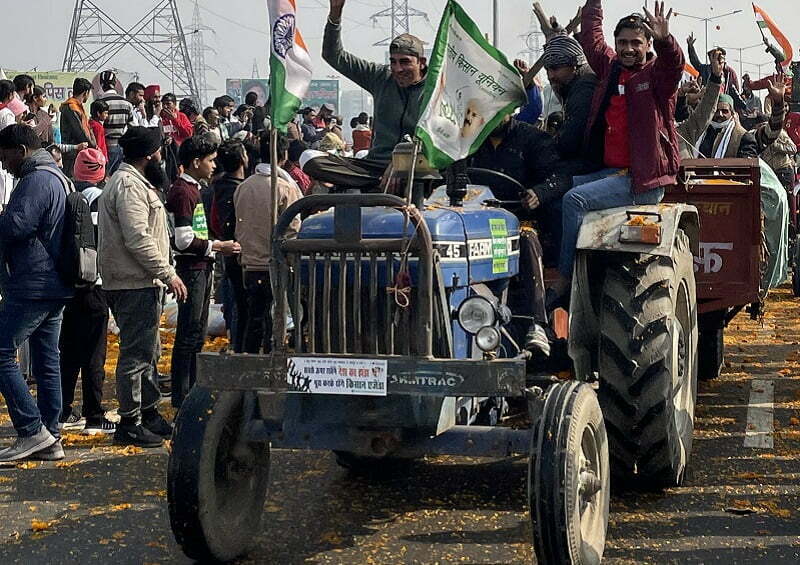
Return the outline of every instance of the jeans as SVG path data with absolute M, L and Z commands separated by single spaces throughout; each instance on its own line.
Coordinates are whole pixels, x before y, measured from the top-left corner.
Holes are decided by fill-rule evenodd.
M 157 287 L 139 289 L 106 291 L 106 297 L 119 330 L 120 348 L 116 371 L 116 388 L 119 405 L 118 414 L 130 421 L 141 422 L 141 412 L 156 407 L 161 397 L 153 368 L 157 360 L 159 336 L 159 326 L 162 310 L 162 291 Z
M 72 300 L 65 306 L 59 346 L 61 358 L 62 408 L 65 415 L 71 411 L 78 377 L 80 372 L 82 384 L 82 416 L 92 423 L 102 420 L 104 413 L 102 406 L 103 384 L 105 379 L 106 341 L 109 315 L 105 293 L 98 285 L 90 289 L 79 289 Z
M 61 410 L 61 385 L 58 342 L 65 300 L 22 300 L 5 297 L 0 303 L 0 391 L 6 402 L 11 420 L 19 437 L 29 437 L 38 433 L 43 425 L 55 436 L 59 437 L 58 421 Z M 27 338 L 29 342 L 31 363 L 37 386 L 37 397 L 35 402 L 16 362 L 16 351 Z
M 121 164 L 123 160 L 123 152 L 122 148 L 118 144 L 113 146 L 107 146 L 108 154 L 108 162 L 106 168 L 106 173 L 109 178 L 118 168 Z
M 273 301 L 273 297 L 269 273 L 265 271 L 244 271 L 244 281 L 247 297 L 248 314 L 244 348 L 246 353 L 258 354 L 263 346 L 264 353 L 271 351 L 272 328 L 271 308 Z
M 658 204 L 664 196 L 664 188 L 662 187 L 640 194 L 633 194 L 630 174 L 621 174 L 621 169 L 603 169 L 603 170 L 587 175 L 574 177 L 572 189 L 565 194 L 562 200 L 562 223 L 563 229 L 561 249 L 559 260 L 559 273 L 566 278 L 571 278 L 580 227 L 587 212 L 625 206 L 647 204 Z
M 172 405 L 178 409 L 196 381 L 196 355 L 201 352 L 205 341 L 208 319 L 213 270 L 210 265 L 207 269 L 200 270 L 178 269 L 178 275 L 183 281 L 187 289 L 187 299 L 178 305 L 177 324 L 171 366 L 172 390 Z
M 508 304 L 514 314 L 527 319 L 524 323 L 525 331 L 529 330 L 532 321 L 541 326 L 547 326 L 548 320 L 545 303 L 545 285 L 542 258 L 542 248 L 537 233 L 532 230 L 523 230 L 520 235 L 520 253 L 519 274 L 511 280 L 508 297 Z

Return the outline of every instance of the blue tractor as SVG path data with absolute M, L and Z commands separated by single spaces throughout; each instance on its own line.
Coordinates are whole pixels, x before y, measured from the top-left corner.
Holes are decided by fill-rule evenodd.
M 587 219 L 573 288 L 571 322 L 576 339 L 564 343 L 561 362 L 574 359 L 575 378 L 537 369 L 523 349 L 508 298 L 519 271 L 521 226 L 511 210 L 522 188 L 506 176 L 480 173 L 485 186 L 443 186 L 416 203 L 390 194 L 313 195 L 296 202 L 278 219 L 273 238 L 277 269 L 274 351 L 266 355 L 200 354 L 198 386 L 189 394 L 177 418 L 168 472 L 170 522 L 177 540 L 189 557 L 226 561 L 245 553 L 254 544 L 267 491 L 271 448 L 293 448 L 333 451 L 339 464 L 358 473 L 375 473 L 402 460 L 440 454 L 502 457 L 525 454 L 529 460 L 528 493 L 536 554 L 541 563 L 600 563 L 607 530 L 611 471 L 609 446 L 622 474 L 643 465 L 644 479 L 664 485 L 680 482 L 689 452 L 695 391 L 696 317 L 690 244 L 693 209 L 680 205 L 629 208 Z M 509 410 L 524 414 L 528 426 L 514 428 L 502 425 Z M 305 217 L 298 234 L 286 234 L 292 219 L 298 215 Z M 611 410 L 613 428 L 607 426 L 600 404 Z M 286 330 L 288 313 L 293 317 L 293 332 Z M 627 381 L 642 385 L 633 391 Z

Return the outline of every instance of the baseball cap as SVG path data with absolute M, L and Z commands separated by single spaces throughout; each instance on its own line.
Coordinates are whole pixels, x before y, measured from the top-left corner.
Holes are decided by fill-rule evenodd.
M 414 56 L 420 58 L 425 56 L 423 42 L 418 37 L 406 33 L 395 38 L 391 43 L 389 47 L 390 54 L 402 54 Z

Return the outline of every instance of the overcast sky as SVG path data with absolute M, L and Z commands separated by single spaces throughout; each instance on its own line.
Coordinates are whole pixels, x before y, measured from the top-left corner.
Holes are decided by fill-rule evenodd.
M 267 76 L 269 43 L 266 4 L 265 0 L 199 0 L 203 23 L 214 31 L 205 33 L 205 42 L 217 53 L 208 53 L 206 63 L 219 73 L 208 72 L 209 85 L 214 88 L 212 96 L 223 92 L 226 78 L 250 78 L 255 60 L 262 76 Z M 29 3 L 1 0 L 3 5 L 5 46 L 0 53 L 0 68 L 16 69 L 61 70 L 74 4 L 74 0 L 37 0 L 34 14 Z M 676 0 L 667 4 L 679 12 L 707 18 L 739 9 L 741 13 L 716 20 L 709 25 L 709 43 L 732 47 L 755 45 L 761 41 L 750 2 L 742 0 Z M 372 46 L 389 35 L 389 22 L 384 17 L 373 24 L 370 15 L 389 6 L 391 0 L 347 0 L 343 27 L 344 47 L 368 59 L 385 61 L 385 48 Z M 524 36 L 530 29 L 531 2 L 527 0 L 500 0 L 500 48 L 512 59 L 526 49 Z M 321 38 L 328 9 L 328 0 L 297 0 L 299 25 L 315 60 L 315 79 L 331 78 L 337 73 L 320 59 Z M 800 11 L 795 0 L 760 0 L 759 5 L 768 12 L 793 42 L 796 55 L 800 40 Z M 93 0 L 126 29 L 157 4 L 158 0 Z M 421 18 L 412 19 L 412 31 L 428 43 L 433 40 L 445 0 L 411 0 L 409 5 L 427 13 L 429 22 Z M 168 88 L 168 81 L 139 59 L 132 49 L 126 47 L 113 62 L 112 66 L 140 74 L 144 82 L 157 82 Z M 461 4 L 487 34 L 492 30 L 491 0 L 462 0 Z M 643 8 L 640 1 L 606 0 L 606 31 L 610 34 L 617 19 Z M 698 38 L 698 47 L 704 46 L 704 22 L 678 16 L 673 20 L 672 29 L 684 47 L 686 36 L 693 31 Z M 574 14 L 579 4 L 563 0 L 540 0 L 544 9 L 566 23 Z M 189 28 L 195 0 L 177 0 L 184 28 Z M 757 47 L 744 53 L 742 60 L 753 63 L 767 63 L 772 59 Z M 729 61 L 739 70 L 739 53 L 729 51 Z M 745 71 L 757 75 L 755 65 L 745 65 Z M 761 73 L 768 73 L 772 65 L 763 65 Z M 354 87 L 344 83 L 343 91 Z

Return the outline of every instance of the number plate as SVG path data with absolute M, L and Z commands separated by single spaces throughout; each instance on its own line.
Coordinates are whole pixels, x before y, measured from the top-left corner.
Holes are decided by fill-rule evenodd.
M 387 396 L 387 360 L 347 358 L 313 357 L 291 357 L 288 361 L 287 379 L 291 390 L 313 394 L 326 394 L 368 396 Z

